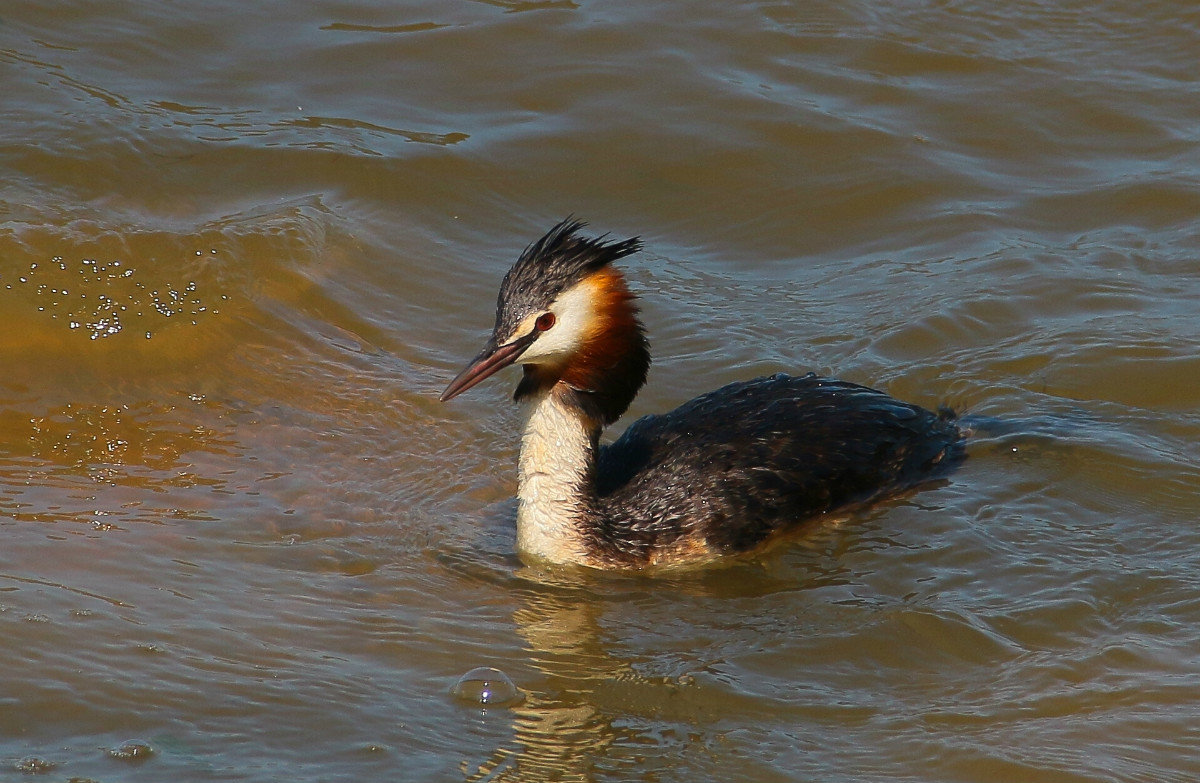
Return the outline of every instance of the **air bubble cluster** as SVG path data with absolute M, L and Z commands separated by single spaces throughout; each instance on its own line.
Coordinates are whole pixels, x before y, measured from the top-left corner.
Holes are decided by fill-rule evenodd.
M 26 756 L 19 760 L 14 766 L 16 771 L 29 775 L 39 775 L 48 773 L 52 771 L 58 766 L 57 763 L 37 756 Z
M 114 759 L 127 762 L 143 762 L 156 753 L 148 742 L 138 739 L 130 739 L 115 747 L 107 749 L 107 755 Z
M 186 321 L 196 326 L 201 319 L 220 314 L 219 307 L 201 297 L 197 280 L 157 280 L 120 260 L 101 261 L 94 259 L 83 259 L 76 263 L 69 263 L 57 255 L 47 263 L 30 263 L 29 269 L 7 279 L 0 278 L 4 291 L 31 291 L 38 311 L 63 324 L 70 330 L 85 333 L 91 341 L 112 337 L 136 322 L 137 331 L 151 337 L 156 329 L 166 325 L 163 320 Z M 229 296 L 219 295 L 219 301 L 227 301 Z

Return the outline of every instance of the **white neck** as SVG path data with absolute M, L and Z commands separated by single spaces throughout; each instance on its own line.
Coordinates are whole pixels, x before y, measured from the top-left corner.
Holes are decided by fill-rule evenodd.
M 536 395 L 528 402 L 527 418 L 519 461 L 519 475 L 517 531 L 517 547 L 520 552 L 554 562 L 586 563 L 588 556 L 583 540 L 582 529 L 587 511 L 585 490 L 588 470 L 595 457 L 593 442 L 584 419 L 552 389 L 548 393 Z

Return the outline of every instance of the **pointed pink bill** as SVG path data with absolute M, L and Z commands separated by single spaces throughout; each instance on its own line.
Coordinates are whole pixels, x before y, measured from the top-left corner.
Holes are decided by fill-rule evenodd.
M 447 401 L 476 385 L 500 370 L 514 363 L 536 338 L 539 332 L 535 331 L 504 345 L 495 348 L 489 343 L 451 382 L 439 397 L 440 401 Z

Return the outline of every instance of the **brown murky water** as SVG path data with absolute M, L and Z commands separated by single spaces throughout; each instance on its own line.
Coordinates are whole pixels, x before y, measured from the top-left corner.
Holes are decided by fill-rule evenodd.
M 0 15 L 0 779 L 247 781 L 1192 781 L 1200 778 L 1200 13 L 1193 2 L 638 2 L 39 3 L 8 0 Z M 833 373 L 929 406 L 943 402 L 1005 425 L 972 441 L 968 463 L 945 485 L 824 527 L 751 561 L 701 573 L 650 578 L 525 568 L 513 553 L 516 421 L 508 375 L 445 407 L 437 394 L 490 328 L 497 281 L 523 245 L 571 211 L 616 236 L 641 234 L 649 250 L 629 262 L 658 359 L 632 415 L 665 409 L 727 381 L 777 371 Z M 480 708 L 450 696 L 457 678 L 479 665 L 502 669 L 525 697 Z

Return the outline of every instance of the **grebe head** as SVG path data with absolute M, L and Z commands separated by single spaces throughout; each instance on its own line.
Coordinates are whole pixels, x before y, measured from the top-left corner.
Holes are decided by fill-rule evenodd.
M 560 382 L 580 396 L 578 401 L 592 417 L 607 425 L 622 414 L 644 381 L 649 362 L 648 349 L 631 295 L 620 272 L 610 263 L 642 248 L 637 238 L 614 242 L 576 236 L 585 223 L 568 218 L 552 228 L 545 236 L 528 246 L 501 282 L 494 330 L 482 351 L 453 380 L 439 398 L 445 402 L 516 361 L 524 365 L 525 375 L 514 396 L 518 399 L 546 392 Z

